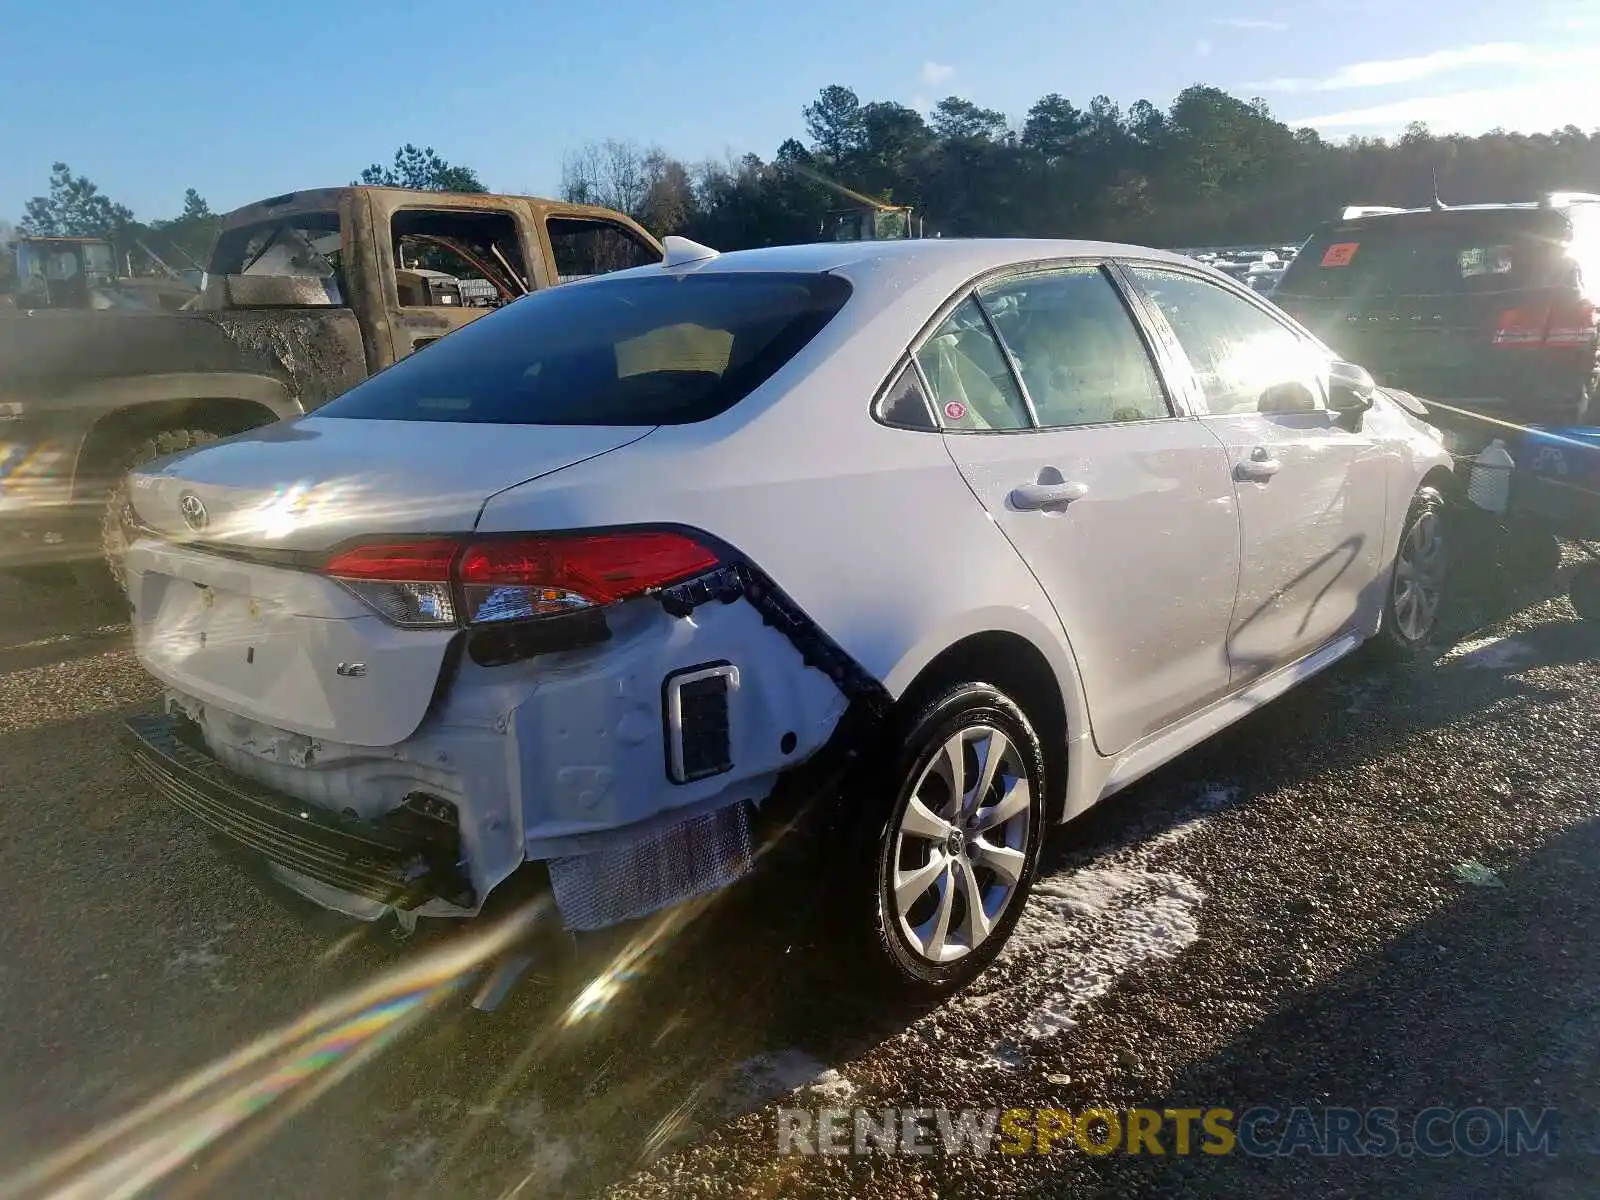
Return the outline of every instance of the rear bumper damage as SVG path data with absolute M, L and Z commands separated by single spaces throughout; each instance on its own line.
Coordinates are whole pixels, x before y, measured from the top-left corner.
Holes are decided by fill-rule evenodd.
M 336 744 L 267 726 L 168 687 L 165 715 L 129 721 L 128 742 L 140 769 L 164 797 L 216 834 L 270 865 L 278 879 L 321 906 L 370 921 L 391 913 L 407 926 L 419 916 L 468 917 L 525 862 L 542 864 L 557 908 L 568 930 L 594 930 L 642 917 L 730 884 L 752 869 L 754 836 L 781 805 L 768 802 L 858 738 L 863 722 L 841 720 L 850 707 L 881 712 L 882 690 L 757 571 L 740 567 L 607 612 L 608 636 L 599 643 L 486 666 L 470 651 L 452 656 L 426 718 L 404 742 L 381 748 Z
M 476 896 L 461 859 L 459 830 L 451 814 L 429 808 L 424 801 L 395 810 L 386 822 L 370 821 L 316 807 L 231 772 L 209 752 L 198 727 L 181 713 L 131 718 L 124 726 L 124 741 L 140 773 L 162 796 L 208 829 L 296 875 L 385 908 L 409 911 L 437 900 L 458 908 L 476 908 Z

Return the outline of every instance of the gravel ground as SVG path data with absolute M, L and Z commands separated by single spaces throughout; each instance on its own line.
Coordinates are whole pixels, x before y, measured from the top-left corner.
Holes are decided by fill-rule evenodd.
M 177 1176 L 171 1194 L 374 1197 L 860 1195 L 1588 1196 L 1599 1173 L 1600 970 L 1581 938 L 1600 918 L 1600 789 L 1594 749 L 1600 729 L 1600 633 L 1575 621 L 1566 600 L 1524 596 L 1494 608 L 1463 606 L 1457 641 L 1435 661 L 1392 675 L 1357 661 L 1339 667 L 1059 832 L 1013 951 L 969 993 L 930 1013 L 852 1000 L 829 973 L 802 900 L 811 884 L 743 891 L 672 934 L 598 1015 L 568 1029 L 556 1003 L 572 972 L 535 975 L 492 1015 L 447 1002 L 248 1146 L 222 1140 Z M 151 697 L 119 629 L 64 596 L 0 582 L 0 866 L 20 915 L 0 936 L 0 1175 L 62 1146 L 249 1040 L 423 952 L 380 931 L 319 918 L 238 870 L 127 773 L 111 740 L 119 718 Z M 816 1106 L 1141 1107 L 1557 1107 L 1563 1115 L 1558 1155 L 1472 1159 L 1037 1155 L 820 1157 L 776 1154 L 775 1104 Z M 1455 868 L 1470 860 L 1496 872 L 1485 887 L 1462 882 Z M 606 948 L 591 946 L 581 963 L 597 970 Z

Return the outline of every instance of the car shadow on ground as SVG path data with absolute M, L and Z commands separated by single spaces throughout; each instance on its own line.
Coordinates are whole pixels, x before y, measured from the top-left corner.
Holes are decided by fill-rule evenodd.
M 1600 1161 L 1600 1005 L 1600 965 L 1589 950 L 1600 909 L 1600 821 L 1566 831 L 1485 886 L 1467 885 L 1454 903 L 1322 987 L 1300 995 L 1214 1056 L 1191 1064 L 1155 1099 L 1133 1095 L 1122 1101 L 1130 1106 L 1228 1108 L 1238 1115 L 1258 1106 L 1280 1114 L 1259 1126 L 1259 1149 L 1277 1150 L 1291 1109 L 1394 1109 L 1400 1148 L 1407 1146 L 1415 1117 L 1432 1108 L 1509 1110 L 1523 1108 L 1532 1127 L 1547 1109 L 1557 1113 L 1555 1141 L 1511 1155 L 1491 1143 L 1492 1125 L 1480 1125 L 1467 1135 L 1493 1151 L 1432 1156 L 1400 1149 L 1378 1156 L 1325 1155 L 1315 1137 L 1293 1154 L 1174 1154 L 1169 1133 L 1165 1156 L 1112 1154 L 1091 1164 L 1100 1183 L 1120 1194 L 1506 1197 L 1592 1197 Z M 1450 1120 L 1423 1131 L 1437 1139 L 1450 1137 Z M 1053 1179 L 1031 1194 L 1060 1194 Z M 1359 1080 L 1359 1094 L 1339 1092 Z

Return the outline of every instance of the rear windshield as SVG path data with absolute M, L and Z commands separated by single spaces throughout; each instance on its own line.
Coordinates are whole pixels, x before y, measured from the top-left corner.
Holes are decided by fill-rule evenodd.
M 648 425 L 689 423 L 712 417 L 750 394 L 808 343 L 844 305 L 851 288 L 841 277 L 809 273 L 716 273 L 684 276 L 657 274 L 562 285 L 532 294 L 429 345 L 317 410 L 317 416 L 390 420 L 520 424 Z
M 1400 219 L 1358 222 L 1319 231 L 1300 251 L 1278 285 L 1277 296 L 1356 298 L 1365 295 L 1465 295 L 1554 285 L 1563 256 L 1561 224 L 1528 219 L 1535 214 L 1516 212 L 1488 217 L 1478 214 L 1428 214 Z

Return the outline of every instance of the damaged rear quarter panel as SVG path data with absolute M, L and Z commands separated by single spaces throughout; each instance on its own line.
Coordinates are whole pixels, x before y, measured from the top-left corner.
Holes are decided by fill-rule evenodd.
M 745 600 L 706 603 L 686 617 L 670 617 L 655 599 L 631 602 L 609 611 L 612 638 L 596 647 L 541 656 L 513 666 L 478 667 L 466 659 L 438 717 L 445 725 L 459 721 L 503 727 L 524 852 L 532 859 L 575 853 L 616 840 L 608 831 L 626 829 L 630 839 L 655 826 L 740 801 L 762 801 L 784 769 L 810 756 L 825 742 L 846 707 L 845 696 L 825 674 L 805 668 L 798 651 Z M 670 781 L 666 768 L 662 681 L 671 672 L 714 662 L 731 662 L 739 668 L 738 684 L 728 697 L 732 769 L 681 785 Z

